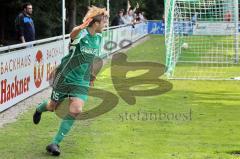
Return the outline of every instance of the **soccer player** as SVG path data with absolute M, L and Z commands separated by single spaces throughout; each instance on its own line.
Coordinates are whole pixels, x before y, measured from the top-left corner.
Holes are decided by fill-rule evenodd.
M 46 148 L 49 153 L 55 156 L 60 155 L 59 143 L 63 140 L 64 136 L 69 132 L 77 117 L 82 111 L 82 109 L 88 97 L 88 93 L 89 87 L 93 85 L 93 82 L 96 76 L 92 72 L 92 63 L 95 57 L 99 55 L 101 47 L 102 32 L 108 21 L 108 13 L 105 8 L 98 8 L 92 5 L 87 13 L 83 21 L 83 24 L 74 28 L 70 34 L 72 42 L 70 45 L 70 49 L 69 54 L 62 59 L 61 64 L 57 67 L 53 83 L 53 88 L 50 101 L 45 100 L 37 106 L 36 110 L 33 116 L 33 120 L 34 124 L 38 124 L 40 122 L 42 113 L 48 111 L 54 111 L 66 97 L 69 99 L 69 113 L 63 118 L 58 131 L 56 135 L 51 142 Z

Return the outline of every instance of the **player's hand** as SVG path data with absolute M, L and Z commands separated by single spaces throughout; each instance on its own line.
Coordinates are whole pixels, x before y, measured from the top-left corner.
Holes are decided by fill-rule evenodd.
M 136 9 L 140 8 L 139 7 L 139 3 L 137 3 Z
M 93 19 L 92 18 L 88 18 L 84 23 L 80 25 L 81 30 L 82 29 L 85 29 L 90 23 Z
M 70 34 L 70 38 L 73 40 L 75 40 L 75 39 L 81 30 L 85 29 L 90 23 L 93 19 L 92 18 L 88 18 L 84 23 L 76 27 L 74 27 Z
M 90 86 L 93 87 L 94 85 L 94 81 L 90 81 Z
M 90 80 L 90 85 L 91 87 L 94 86 L 94 83 L 96 79 L 96 76 L 95 75 L 91 75 Z

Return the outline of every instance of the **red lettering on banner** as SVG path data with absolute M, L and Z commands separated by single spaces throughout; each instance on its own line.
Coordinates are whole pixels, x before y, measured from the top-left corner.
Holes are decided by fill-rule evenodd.
M 11 88 L 11 98 L 14 98 L 15 97 L 14 90 L 14 85 L 15 87 L 14 83 L 12 83 Z
M 6 79 L 4 80 L 2 80 L 1 83 L 1 103 L 0 101 L 1 104 L 6 102 L 6 87 L 7 83 L 6 85 L 7 81 Z
M 8 85 L 7 88 L 7 101 L 11 100 L 10 99 L 10 93 L 11 93 L 10 89 L 10 85 Z
M 48 63 L 47 66 L 47 79 L 46 80 L 48 81 L 52 79 L 53 78 L 52 75 L 53 75 L 52 72 L 56 69 L 57 65 L 56 60 L 55 62 L 52 66 L 51 63 Z
M 47 60 L 52 59 L 50 58 L 54 58 L 58 56 L 63 56 L 63 52 L 62 52 L 60 47 L 56 48 L 48 49 L 47 52 Z
M 15 96 L 18 96 L 19 94 L 19 92 L 18 89 L 19 91 L 18 87 L 18 83 L 16 75 L 15 77 Z
M 12 83 L 8 83 L 8 81 L 9 80 L 5 79 L 1 81 L 1 85 L 0 92 L 1 90 L 0 96 L 1 96 L 0 100 L 0 104 L 2 104 L 12 99 L 13 99 L 18 96 L 29 91 L 30 76 L 26 77 L 22 79 L 17 79 L 17 76 L 15 76 L 14 81 Z

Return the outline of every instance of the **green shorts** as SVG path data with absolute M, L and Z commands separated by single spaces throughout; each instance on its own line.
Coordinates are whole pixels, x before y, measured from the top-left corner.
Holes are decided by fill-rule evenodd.
M 78 98 L 84 101 L 85 102 L 87 101 L 88 97 L 88 87 L 84 88 L 84 91 L 85 89 L 84 93 L 80 93 L 79 91 L 61 92 L 54 89 L 52 90 L 51 99 L 52 100 L 59 103 L 63 101 L 65 98 L 74 97 Z

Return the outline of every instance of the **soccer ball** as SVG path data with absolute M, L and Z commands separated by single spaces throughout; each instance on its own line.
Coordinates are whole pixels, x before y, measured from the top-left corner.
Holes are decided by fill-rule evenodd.
M 188 43 L 183 43 L 182 46 L 183 49 L 188 49 L 189 48 Z

